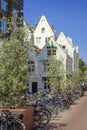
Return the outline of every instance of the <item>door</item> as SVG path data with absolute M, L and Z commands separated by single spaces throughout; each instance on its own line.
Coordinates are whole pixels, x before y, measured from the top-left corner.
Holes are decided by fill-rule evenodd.
M 36 93 L 37 91 L 37 82 L 32 82 L 32 93 Z

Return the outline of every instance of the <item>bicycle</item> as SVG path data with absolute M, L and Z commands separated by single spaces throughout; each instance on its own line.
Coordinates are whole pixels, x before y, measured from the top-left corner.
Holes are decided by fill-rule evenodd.
M 1 114 L 0 118 L 1 116 L 0 120 L 1 124 L 0 122 L 0 130 L 25 130 L 25 126 L 23 122 L 23 114 L 14 114 L 12 113 L 8 110 L 2 110 Z
M 32 104 L 32 106 L 34 109 L 34 128 L 42 128 L 46 126 L 49 122 L 50 120 L 49 111 L 45 108 L 40 106 L 40 104 Z

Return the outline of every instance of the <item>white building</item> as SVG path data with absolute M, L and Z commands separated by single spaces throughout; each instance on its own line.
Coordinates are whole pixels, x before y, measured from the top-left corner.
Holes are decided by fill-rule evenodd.
M 27 26 L 27 25 L 24 21 L 25 30 L 26 36 L 25 34 L 25 39 L 23 39 L 27 42 L 29 42 L 29 47 L 30 47 L 28 51 L 29 55 L 29 64 L 28 62 L 29 66 L 29 76 L 30 74 L 29 81 L 29 92 L 32 92 L 33 93 L 38 91 L 38 62 L 37 58 L 36 51 L 34 48 L 33 41 L 33 31 L 31 27 Z
M 48 81 L 49 75 L 47 71 L 49 58 L 53 55 L 54 56 L 59 60 L 61 60 L 64 66 L 64 71 L 71 75 L 72 73 L 78 69 L 79 57 L 78 47 L 73 45 L 72 40 L 72 39 L 68 37 L 67 39 L 64 33 L 60 33 L 59 37 L 57 39 L 56 36 L 55 31 L 53 27 L 47 20 L 45 16 L 42 16 L 39 21 L 33 33 L 34 39 L 34 47 L 36 52 L 36 56 L 35 53 L 31 55 L 31 59 L 33 60 L 36 65 L 35 66 L 35 73 L 33 78 L 29 80 L 29 90 L 30 92 L 43 91 L 47 91 L 49 88 L 49 83 Z
M 39 90 L 41 91 L 45 90 L 46 91 L 48 90 L 50 86 L 49 85 L 49 77 L 50 77 L 48 73 L 48 66 L 50 57 L 53 56 L 57 58 L 58 60 L 62 61 L 62 62 L 64 66 L 64 70 L 68 72 L 70 73 L 68 74 L 71 74 L 71 70 L 73 70 L 67 66 L 72 65 L 72 60 L 70 56 L 67 54 L 69 53 L 67 53 L 61 49 L 61 48 L 55 41 L 50 39 L 50 41 L 45 44 L 45 45 L 41 50 L 40 54 L 38 56 L 38 69 L 39 67 L 38 72 L 38 80 Z
M 67 50 L 67 52 L 72 59 L 72 70 L 73 72 L 77 70 L 79 66 L 79 53 L 78 46 L 74 46 L 72 42 L 72 39 L 69 37 L 66 38 L 66 37 L 62 31 L 57 39 L 57 41 L 58 45 L 62 46 L 60 47 Z
M 54 27 L 50 24 L 48 22 L 46 18 L 44 17 L 46 16 L 42 16 L 40 19 L 40 20 L 35 29 L 34 34 L 34 45 L 40 47 L 38 48 L 42 49 L 46 43 L 46 40 L 52 37 L 54 40 L 55 38 L 55 32 Z

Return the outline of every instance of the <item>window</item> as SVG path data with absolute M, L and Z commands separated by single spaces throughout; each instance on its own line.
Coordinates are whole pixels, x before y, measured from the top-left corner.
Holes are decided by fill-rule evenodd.
M 49 43 L 50 37 L 45 37 L 45 42 L 47 43 L 48 41 Z
M 37 37 L 36 39 L 36 43 L 41 43 L 41 37 Z
M 6 21 L 2 20 L 1 23 L 1 28 L 2 26 L 1 30 L 3 33 L 6 32 L 6 27 L 7 25 Z
M 42 28 L 42 33 L 45 33 L 45 28 Z
M 48 71 L 47 70 L 47 66 L 45 62 L 44 64 L 44 72 Z
M 44 72 L 48 72 L 48 68 L 49 64 L 47 61 L 45 64 L 44 62 Z
M 52 51 L 53 55 L 56 55 L 56 50 L 54 50 Z
M 49 86 L 49 82 L 47 78 L 44 78 L 43 81 L 44 85 L 44 89 L 50 89 L 48 88 Z
M 47 72 L 47 65 L 48 64 L 44 63 L 44 72 Z
M 3 0 L 4 1 L 0 1 L 0 5 L 2 10 L 5 11 L 7 11 L 8 3 L 7 2 Z
M 67 47 L 63 45 L 62 48 L 65 49 Z
M 35 70 L 35 66 L 34 61 L 29 61 L 28 65 L 29 63 L 29 72 L 34 72 Z
M 48 88 L 47 87 L 47 83 L 45 81 L 44 83 L 44 89 Z
M 51 50 L 47 50 L 47 56 L 51 56 Z
M 47 49 L 47 56 L 56 55 L 56 49 L 54 49 L 50 48 L 52 49 Z

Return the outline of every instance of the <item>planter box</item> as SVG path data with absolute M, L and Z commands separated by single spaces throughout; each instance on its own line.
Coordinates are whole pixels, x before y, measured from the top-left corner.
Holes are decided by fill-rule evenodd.
M 24 119 L 23 117 L 24 121 L 23 119 L 25 126 L 26 126 L 26 130 L 32 130 L 34 126 L 34 120 L 33 122 L 34 117 L 34 113 L 33 108 L 28 106 L 29 107 L 25 107 L 20 109 L 10 109 L 8 110 L 12 112 L 13 113 L 17 113 L 15 114 L 19 113 L 17 114 L 23 114 L 24 115 Z M 1 108 L 0 111 L 2 110 Z

